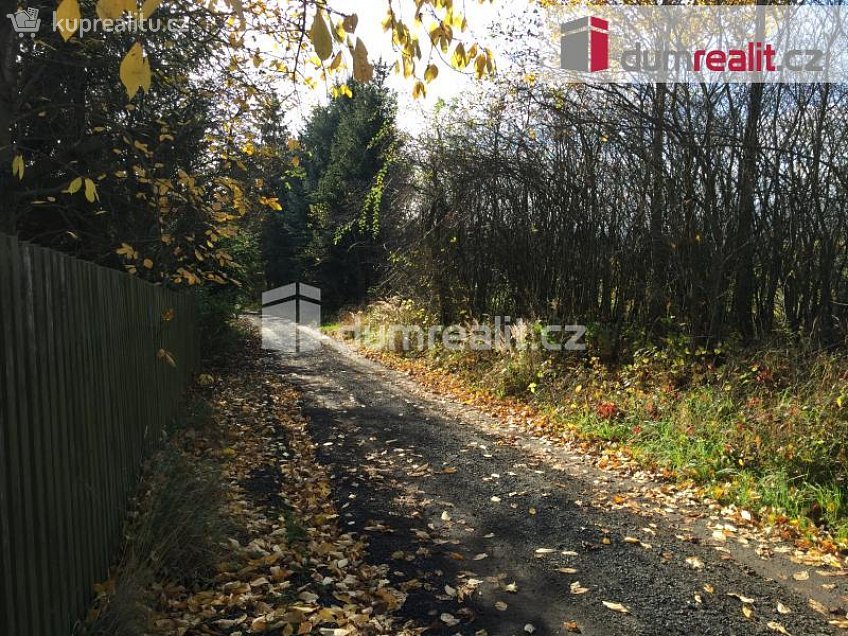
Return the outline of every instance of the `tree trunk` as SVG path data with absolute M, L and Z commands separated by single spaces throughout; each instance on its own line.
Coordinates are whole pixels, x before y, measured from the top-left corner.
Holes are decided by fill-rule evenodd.
M 649 228 L 651 247 L 651 274 L 649 308 L 649 323 L 653 332 L 658 333 L 660 319 L 667 313 L 666 300 L 667 270 L 668 266 L 667 249 L 664 231 L 664 167 L 665 107 L 667 88 L 665 84 L 657 83 L 655 89 L 655 96 L 652 115 L 651 172 L 651 195 Z
M 755 209 L 755 187 L 759 154 L 759 121 L 762 109 L 763 83 L 755 83 L 750 86 L 749 101 L 743 140 L 743 152 L 740 169 L 739 200 L 738 217 L 734 248 L 737 263 L 733 301 L 733 309 L 738 329 L 744 342 L 750 342 L 754 336 L 753 306 L 754 292 L 753 222 Z M 764 32 L 764 15 L 758 7 L 757 26 L 758 35 Z

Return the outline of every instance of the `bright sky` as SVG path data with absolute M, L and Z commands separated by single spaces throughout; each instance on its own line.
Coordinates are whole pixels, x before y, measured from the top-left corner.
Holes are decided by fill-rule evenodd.
M 398 123 L 401 128 L 410 132 L 416 132 L 423 127 L 426 112 L 431 110 L 440 98 L 447 101 L 471 87 L 475 82 L 473 74 L 463 74 L 453 69 L 435 53 L 431 51 L 430 41 L 424 33 L 421 44 L 425 67 L 428 56 L 432 54 L 431 61 L 439 66 L 440 74 L 436 81 L 427 85 L 427 98 L 412 100 L 412 82 L 392 73 L 386 84 L 398 93 Z M 503 69 L 505 61 L 500 54 L 503 50 L 502 44 L 492 33 L 493 25 L 516 20 L 530 6 L 530 0 L 496 0 L 482 4 L 474 0 L 464 0 L 460 4 L 469 24 L 469 31 L 462 35 L 463 40 L 477 41 L 493 50 L 499 68 Z M 391 34 L 383 31 L 381 24 L 386 14 L 388 5 L 387 0 L 330 0 L 330 6 L 345 13 L 356 13 L 359 17 L 359 24 L 356 33 L 367 45 L 371 62 L 378 62 L 381 58 L 394 61 L 395 57 L 392 49 Z M 316 94 L 314 101 L 306 100 L 302 107 L 301 118 L 306 116 L 310 107 L 317 102 L 327 100 L 322 87 L 320 94 Z M 401 3 L 394 3 L 396 8 L 400 4 L 404 10 L 411 11 L 415 3 L 405 0 Z M 297 122 L 291 122 L 295 128 L 299 127 Z M 405 19 L 412 16 L 401 15 Z

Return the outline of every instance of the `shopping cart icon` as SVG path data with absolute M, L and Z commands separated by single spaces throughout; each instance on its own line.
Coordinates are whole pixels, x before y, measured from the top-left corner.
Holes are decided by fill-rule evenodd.
M 6 17 L 12 20 L 13 30 L 22 38 L 26 34 L 30 34 L 30 37 L 34 38 L 40 27 L 41 21 L 38 16 L 38 10 L 34 8 L 25 9 L 27 10 L 22 9 L 13 14 L 7 14 Z

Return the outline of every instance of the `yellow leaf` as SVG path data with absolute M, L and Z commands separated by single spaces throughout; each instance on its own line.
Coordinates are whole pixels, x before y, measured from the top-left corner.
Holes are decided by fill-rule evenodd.
M 332 37 L 322 11 L 317 11 L 309 35 L 311 41 L 319 58 L 323 61 L 327 59 L 332 55 L 333 49 Z
M 95 183 L 90 179 L 86 178 L 84 182 L 85 184 L 85 197 L 88 201 L 93 203 L 94 201 L 99 199 Z
M 71 181 L 67 189 L 64 191 L 65 193 L 74 194 L 79 191 L 82 186 L 82 178 L 78 177 Z
M 64 41 L 68 41 L 78 30 L 81 16 L 78 0 L 62 0 L 56 10 L 55 17 L 57 28 Z
M 347 36 L 347 33 L 344 27 L 343 21 L 338 21 L 333 27 L 333 32 L 332 34 L 335 40 L 340 43 L 344 43 Z
M 338 70 L 342 63 L 343 59 L 341 51 L 337 53 L 332 62 L 328 67 L 330 71 Z
M 413 89 L 413 98 L 416 99 L 423 97 L 426 97 L 426 89 L 424 83 L 420 81 L 417 81 Z
M 260 197 L 260 203 L 276 211 L 282 211 L 282 206 L 281 206 L 277 197 Z
M 130 49 L 121 63 L 120 68 L 120 78 L 126 89 L 129 97 L 131 100 L 142 87 L 147 92 L 150 88 L 151 76 L 151 72 L 149 62 L 144 56 L 144 52 L 140 43 L 136 42 Z
M 151 259 L 147 258 L 148 259 L 144 259 L 143 264 L 144 267 L 149 270 L 153 268 L 154 263 Z
M 134 259 L 137 255 L 133 247 L 126 243 L 122 243 L 120 248 L 116 249 L 116 253 L 128 259 Z
M 368 52 L 366 46 L 359 37 L 357 41 L 353 54 L 353 65 L 354 77 L 358 82 L 369 83 L 373 78 L 373 68 L 368 59 Z
M 458 69 L 461 69 L 467 66 L 468 62 L 464 45 L 460 41 L 456 46 L 453 54 L 451 60 L 451 65 Z
M 13 175 L 18 176 L 19 180 L 22 180 L 24 175 L 25 165 L 22 155 L 17 155 L 13 158 L 12 165 L 12 171 Z
M 335 91 L 334 96 L 343 96 L 352 99 L 353 95 L 352 91 L 347 84 L 341 84 Z
M 438 77 L 439 73 L 439 68 L 434 64 L 432 64 L 427 67 L 424 76 L 425 81 L 429 83 L 433 81 Z

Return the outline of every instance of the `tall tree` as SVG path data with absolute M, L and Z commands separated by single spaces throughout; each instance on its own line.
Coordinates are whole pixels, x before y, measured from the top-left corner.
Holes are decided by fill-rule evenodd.
M 284 210 L 273 228 L 274 236 L 266 236 L 266 252 L 275 255 L 269 263 L 269 279 L 277 283 L 290 282 L 299 271 L 324 290 L 324 304 L 331 310 L 365 299 L 368 291 L 378 280 L 378 273 L 387 261 L 383 238 L 386 191 L 391 188 L 393 163 L 398 142 L 394 124 L 395 104 L 387 89 L 378 84 L 352 82 L 326 105 L 314 110 L 300 139 L 303 167 L 301 178 L 291 183 Z M 305 226 L 309 232 L 309 243 L 300 250 Z

